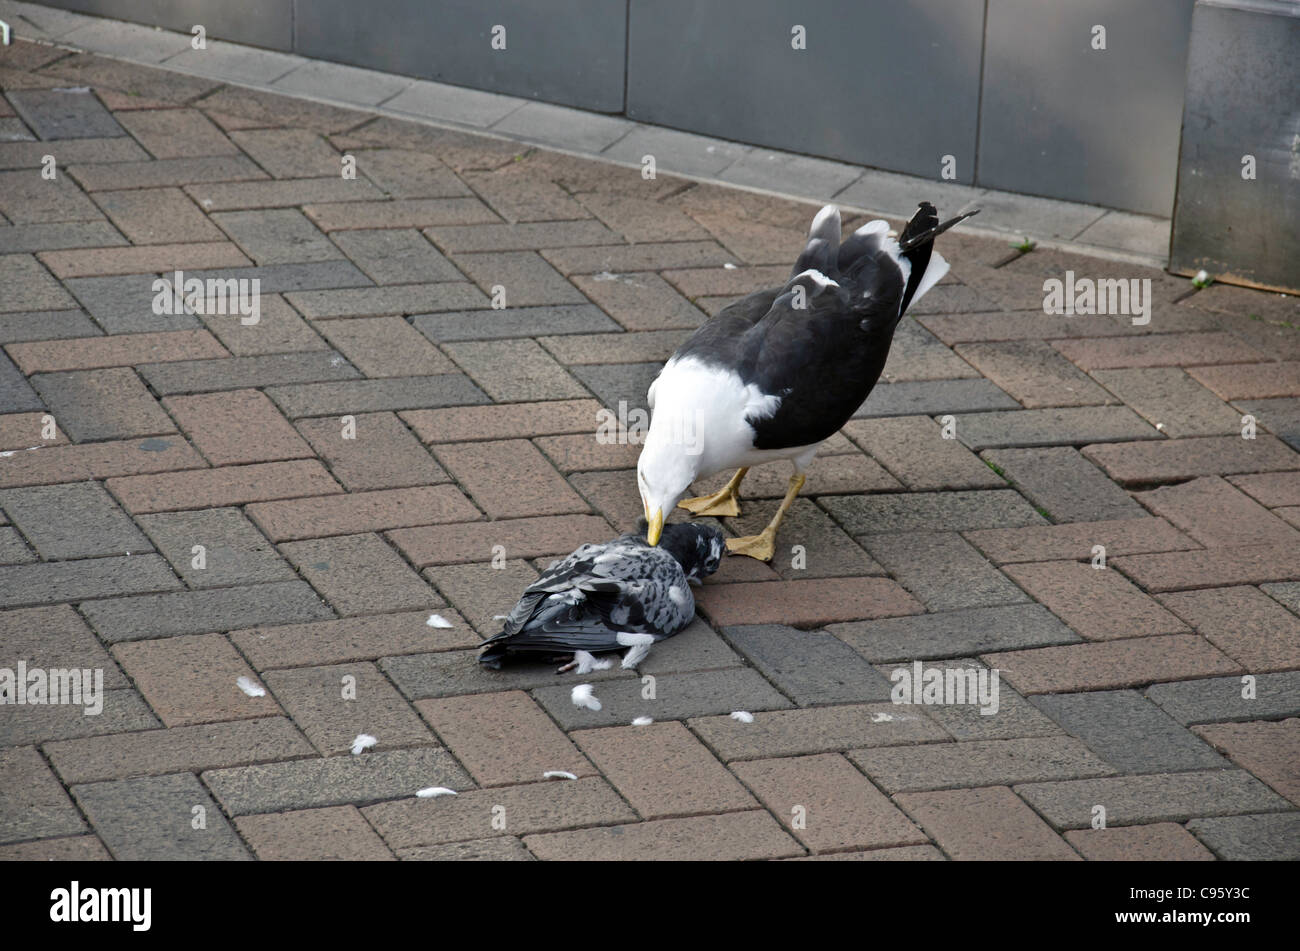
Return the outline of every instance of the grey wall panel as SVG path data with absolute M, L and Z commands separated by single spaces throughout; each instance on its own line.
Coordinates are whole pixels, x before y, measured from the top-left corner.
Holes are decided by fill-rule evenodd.
M 605 0 L 416 0 L 300 0 L 296 4 L 297 51 L 303 55 L 603 112 L 620 112 L 623 107 L 626 4 Z M 493 50 L 489 42 L 494 25 L 505 26 L 506 50 Z
M 293 0 L 41 0 L 44 5 L 186 32 L 196 24 L 204 25 L 209 37 L 289 52 L 292 44 Z
M 1196 6 L 1190 51 L 1190 64 L 1170 268 L 1183 274 L 1203 269 L 1214 275 L 1257 285 L 1300 291 L 1300 4 L 1204 1 Z M 1243 179 L 1243 156 L 1254 156 L 1256 179 Z
M 1186 68 L 1186 52 L 1194 0 L 1073 0 L 1067 3 L 1038 0 L 989 0 L 978 181 L 989 187 L 1081 201 L 1168 217 L 1172 209 Z M 1107 47 L 1103 52 L 1090 47 L 1093 25 L 1105 26 Z
M 806 0 L 798 5 L 776 0 L 631 0 L 628 34 L 628 115 L 640 120 L 752 143 L 938 178 L 943 154 L 954 155 L 958 182 L 973 180 L 984 1 L 976 0 L 872 0 L 850 3 L 839 0 Z M 796 23 L 807 28 L 807 50 L 791 48 L 791 29 Z

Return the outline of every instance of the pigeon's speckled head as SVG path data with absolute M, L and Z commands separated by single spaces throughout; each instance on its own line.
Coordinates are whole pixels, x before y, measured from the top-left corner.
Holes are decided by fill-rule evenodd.
M 684 573 L 689 581 L 698 583 L 717 570 L 726 551 L 723 532 L 711 525 L 697 522 L 684 522 L 664 525 L 660 544 L 682 567 Z M 642 519 L 639 528 L 642 535 L 646 532 L 646 521 Z

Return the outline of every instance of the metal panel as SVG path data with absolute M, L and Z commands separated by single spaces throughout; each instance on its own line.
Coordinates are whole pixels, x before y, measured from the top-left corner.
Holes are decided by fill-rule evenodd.
M 625 4 L 604 0 L 495 0 L 490 5 L 474 0 L 299 0 L 296 6 L 296 53 L 355 65 L 604 112 L 622 111 L 626 17 Z M 505 26 L 506 49 L 494 50 L 490 43 L 496 25 Z
M 1194 0 L 1073 0 L 1069 4 L 1036 0 L 989 0 L 978 179 L 984 186 L 1097 204 L 1167 217 L 1172 209 L 1186 66 L 1186 46 Z M 1093 26 L 1105 27 L 1106 49 L 1092 49 Z
M 971 183 L 974 172 L 983 0 L 870 0 L 851 4 L 834 0 L 810 0 L 796 5 L 780 0 L 631 0 L 628 33 L 628 115 L 636 119 L 706 134 L 936 178 L 944 155 L 955 156 L 957 181 Z M 792 27 L 806 28 L 807 49 L 792 49 Z
M 1188 85 L 1171 254 L 1171 269 L 1184 274 L 1203 269 L 1223 280 L 1300 292 L 1300 6 L 1288 3 L 1204 1 L 1197 3 L 1193 24 Z M 1254 156 L 1256 179 L 1243 178 L 1243 158 Z
M 209 37 L 284 51 L 292 49 L 293 0 L 40 0 L 44 5 L 189 33 L 194 24 L 203 24 Z

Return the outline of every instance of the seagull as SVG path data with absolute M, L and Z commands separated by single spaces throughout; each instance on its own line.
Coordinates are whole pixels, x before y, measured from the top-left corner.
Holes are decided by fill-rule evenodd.
M 647 525 L 642 521 L 639 533 L 627 533 L 608 543 L 583 545 L 553 565 L 526 590 L 503 624 L 503 631 L 478 645 L 487 649 L 477 660 L 486 667 L 499 670 L 505 657 L 516 654 L 576 652 L 574 660 L 559 673 L 579 665 L 578 651 L 592 654 L 630 648 L 621 663 L 624 669 L 636 668 L 654 642 L 676 635 L 694 619 L 695 603 L 690 587 L 717 570 L 725 549 L 723 532 L 707 523 L 678 523 L 665 527 L 656 547 L 646 541 Z
M 784 286 L 753 293 L 727 306 L 698 329 L 667 362 L 647 391 L 652 417 L 638 461 L 638 480 L 651 546 L 665 533 L 664 518 L 677 505 L 701 516 L 739 516 L 739 486 L 752 465 L 788 459 L 794 468 L 786 494 L 772 520 L 760 534 L 727 540 L 728 551 L 770 561 L 774 555 L 776 530 L 807 479 L 804 474 L 823 441 L 838 431 L 866 399 L 884 368 L 895 329 L 908 307 L 941 280 L 950 267 L 932 247 L 935 238 L 976 210 L 940 223 L 934 205 L 924 202 L 898 237 L 883 219 L 865 223 L 842 243 L 839 209 L 828 204 L 814 217 L 806 245 Z M 725 487 L 713 495 L 681 500 L 695 479 L 733 468 L 738 469 Z

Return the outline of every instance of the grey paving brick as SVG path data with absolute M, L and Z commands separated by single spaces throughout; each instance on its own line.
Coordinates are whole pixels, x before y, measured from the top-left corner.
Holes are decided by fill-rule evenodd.
M 114 734 L 110 736 L 57 741 L 45 744 L 43 749 L 64 783 L 73 784 L 149 775 L 196 771 L 218 767 L 230 767 L 259 762 L 316 757 L 315 751 L 288 719 L 281 717 L 265 717 L 257 719 Z
M 662 368 L 662 363 L 635 363 L 631 364 L 609 364 L 570 367 L 570 372 L 575 376 L 606 406 L 617 411 L 621 402 L 626 405 L 624 409 L 647 408 L 646 394 L 649 386 Z
M 72 164 L 67 167 L 68 175 L 88 191 L 130 188 L 147 188 L 190 185 L 206 182 L 227 182 L 265 179 L 267 174 L 245 156 L 228 156 L 166 159 L 149 161 L 120 161 L 109 164 Z
M 435 342 L 530 337 L 546 334 L 573 334 L 619 332 L 623 329 L 592 303 L 533 307 L 514 307 L 489 311 L 455 311 L 446 313 L 416 315 L 410 320 L 414 326 Z
M 454 253 L 452 259 L 485 293 L 491 295 L 494 287 L 504 287 L 506 307 L 588 303 L 587 298 L 534 251 L 515 251 L 514 252 Z M 458 309 L 449 307 L 420 308 L 416 311 Z
M 153 547 L 98 481 L 9 489 L 0 491 L 0 506 L 41 556 L 45 560 L 74 559 L 102 555 L 151 552 Z
M 958 353 L 1030 409 L 1057 406 L 1098 405 L 1117 402 L 1116 398 L 1062 356 L 1058 351 L 1042 340 L 1019 340 L 958 345 L 955 349 Z
M 332 238 L 335 244 L 377 284 L 403 284 L 415 282 L 461 281 L 463 276 L 426 238 L 413 229 L 380 229 L 335 232 Z
M 9 92 L 8 97 L 15 110 L 42 140 L 57 140 L 124 136 L 127 134 L 89 88 L 68 88 L 51 89 L 16 89 Z
M 955 744 L 930 744 L 900 749 L 896 747 L 854 751 L 847 755 L 889 794 L 935 789 L 979 787 L 1014 783 L 1104 776 L 1114 772 L 1080 741 L 1071 737 L 1053 736 L 965 742 Z
M 875 561 L 822 510 L 809 499 L 799 498 L 788 510 L 778 535 L 777 554 L 771 565 L 785 579 L 829 577 L 856 577 L 885 575 L 885 569 Z M 745 499 L 742 516 L 728 520 L 725 530 L 737 536 L 757 534 L 770 522 L 780 504 L 774 499 L 751 500 Z M 803 549 L 796 563 L 794 545 Z M 638 513 L 634 501 L 629 514 Z
M 187 585 L 193 588 L 207 588 L 290 580 L 297 577 L 294 571 L 278 554 L 270 543 L 238 508 L 217 508 L 187 512 L 175 512 L 138 516 L 139 523 Z M 195 546 L 203 546 L 202 568 L 195 567 Z
M 635 815 L 621 797 L 600 777 L 584 777 L 574 781 L 540 782 L 464 792 L 455 797 L 440 797 L 430 800 L 409 799 L 373 805 L 363 810 L 366 817 L 393 848 L 411 848 L 456 841 L 480 840 L 486 837 L 574 828 L 635 820 Z M 494 816 L 505 818 L 505 829 L 493 821 Z
M 1300 671 L 1254 674 L 1249 691 L 1244 677 L 1222 677 L 1156 684 L 1147 689 L 1146 696 L 1181 724 L 1281 719 L 1300 715 Z M 1249 698 L 1243 695 L 1252 692 L 1253 696 Z
M 105 597 L 110 595 L 165 591 L 178 587 L 179 583 L 163 559 L 153 554 L 141 554 L 22 565 L 0 568 L 0 607 L 55 603 Z
M 926 705 L 922 708 L 927 716 L 948 733 L 960 740 L 991 740 L 1054 736 L 1063 733 L 1060 727 L 1007 684 L 999 678 L 997 700 L 998 706 L 995 713 L 985 714 L 980 706 L 973 704 Z M 954 658 L 943 665 L 960 669 L 983 668 L 988 666 L 975 658 Z M 882 666 L 878 669 L 888 675 L 898 668 Z
M 1136 774 L 1226 767 L 1230 765 L 1206 743 L 1137 691 L 1091 691 L 1078 693 L 1035 696 L 1031 701 L 1071 734 L 1078 737 L 1119 772 Z
M 122 333 L 157 332 L 197 328 L 202 325 L 197 317 L 188 314 L 158 315 L 153 312 L 154 292 L 153 288 L 154 274 L 67 279 L 64 284 L 95 322 L 109 334 Z
M 846 750 L 879 746 L 898 746 L 951 740 L 949 735 L 924 713 L 914 710 L 900 714 L 899 707 L 891 703 L 862 705 L 845 705 L 754 713 L 753 723 L 743 723 L 724 715 L 689 719 L 688 725 L 723 761 L 731 761 Z
M 128 687 L 128 681 L 79 615 L 68 605 L 53 606 L 0 611 L 0 640 L 5 646 L 4 666 L 12 668 L 19 661 L 25 661 L 29 666 L 47 669 L 68 667 L 98 669 L 103 670 L 103 684 L 106 690 Z
M 434 734 L 373 664 L 366 662 L 353 662 L 341 665 L 270 671 L 263 674 L 264 682 L 314 746 L 324 755 L 349 753 L 356 737 L 364 733 L 377 737 L 379 750 L 413 746 L 437 746 Z
M 445 407 L 487 403 L 491 400 L 466 376 L 459 374 L 445 374 L 425 377 L 395 377 L 382 379 L 267 387 L 266 392 L 288 416 L 293 417 L 351 414 L 380 411 Z
M 1282 583 L 1273 583 L 1260 585 L 1261 590 L 1296 614 L 1300 614 L 1300 582 L 1284 582 Z
M 6 842 L 73 834 L 85 831 L 85 824 L 58 780 L 53 775 L 36 749 L 31 747 L 17 747 L 0 751 L 0 842 Z
M 279 387 L 296 384 L 356 379 L 361 374 L 336 351 L 320 351 L 307 353 L 284 353 L 140 365 L 139 371 L 156 393 L 170 395 L 263 387 Z
M 345 755 L 204 771 L 202 779 L 230 815 L 242 815 L 413 797 L 417 790 L 435 785 L 463 791 L 473 787 L 469 777 L 445 749 L 431 748 L 389 750 L 374 748 L 359 756 Z
M 174 424 L 131 368 L 124 367 L 95 370 L 37 374 L 30 379 L 58 421 L 61 428 L 78 442 L 169 434 L 177 431 Z
M 45 403 L 14 363 L 4 354 L 0 354 L 0 412 L 16 412 L 45 409 Z
M 936 531 L 966 531 L 974 529 L 1046 524 L 1045 520 L 1016 492 L 1009 490 L 970 490 L 941 493 L 915 493 L 856 496 L 823 497 L 818 501 L 851 535 L 885 533 Z
M 379 660 L 379 666 L 397 686 L 407 698 L 413 700 L 552 686 L 572 678 L 557 677 L 555 663 L 527 662 L 514 663 L 497 671 L 487 670 L 477 663 L 478 649 L 471 649 L 387 657 Z M 582 681 L 596 683 L 616 679 L 632 679 L 635 675 L 618 667 L 616 654 L 610 654 L 617 661 L 610 669 L 582 675 Z
M 29 563 L 37 560 L 36 554 L 30 549 L 20 533 L 14 528 L 6 526 L 0 529 L 0 565 L 7 565 Z
M 1241 427 L 1241 415 L 1178 367 L 1139 367 L 1127 369 L 1100 369 L 1092 371 L 1092 375 L 1153 425 L 1159 425 L 1162 432 L 1173 438 L 1239 434 Z
M 865 660 L 840 640 L 825 632 L 800 630 L 782 625 L 746 625 L 725 628 L 722 633 L 732 646 L 742 653 L 770 680 L 802 706 L 827 703 L 883 701 L 889 699 L 891 684 Z
M 257 281 L 262 294 L 332 289 L 364 288 L 370 286 L 370 280 L 350 261 L 341 258 L 332 260 L 276 264 L 252 267 L 220 269 L 186 272 L 187 277 L 196 277 L 202 280 L 231 280 Z
M 588 391 L 533 340 L 504 340 L 500 341 L 469 341 L 444 344 L 443 349 L 488 395 L 498 402 L 522 402 L 587 397 Z
M 451 481 L 449 476 L 394 413 L 356 414 L 356 439 L 342 439 L 342 424 L 335 418 L 303 419 L 296 426 L 319 456 L 329 464 L 332 475 L 351 491 L 358 491 L 439 484 Z
M 280 208 L 322 203 L 356 201 L 374 201 L 383 197 L 382 192 L 363 178 L 348 180 L 334 174 L 324 178 L 289 178 L 274 180 L 217 181 L 184 186 L 184 190 L 206 211 L 215 212 L 267 208 Z
M 565 275 L 640 272 L 665 269 L 719 267 L 729 263 L 736 264 L 738 259 L 715 241 L 672 241 L 639 243 L 635 245 L 602 245 L 587 247 L 559 247 L 543 248 L 540 254 Z
M 6 289 L 5 297 L 0 300 L 0 313 L 61 310 L 74 307 L 76 303 L 61 284 L 31 254 L 0 255 L 0 278 Z
M 1080 638 L 1043 606 L 1031 602 L 875 620 L 831 624 L 828 630 L 851 646 L 870 661 L 877 663 L 963 656 L 988 652 L 1081 642 Z
M 103 332 L 81 310 L 63 310 L 59 311 L 42 311 L 0 314 L 0 344 L 28 341 L 74 338 L 94 336 Z
M 72 787 L 73 796 L 114 858 L 129 861 L 167 860 L 238 860 L 250 858 L 239 837 L 196 777 L 188 773 L 80 785 Z M 204 828 L 194 828 L 195 806 L 202 810 Z
M 344 257 L 341 251 L 321 232 L 296 209 L 263 209 L 212 214 L 211 218 L 257 265 L 267 265 L 324 261 Z
M 134 140 L 127 137 L 111 137 L 67 140 L 61 142 L 59 150 L 64 168 L 79 163 L 110 163 L 144 162 L 150 157 Z M 50 147 L 40 142 L 0 142 L 0 169 L 35 168 L 41 166 L 43 156 L 50 153 Z
M 624 243 L 621 237 L 595 219 L 568 221 L 550 221 L 535 223 L 491 224 L 429 228 L 425 232 L 430 239 L 446 252 L 510 251 L 597 245 L 620 245 Z
M 0 718 L 0 747 L 39 743 L 53 740 L 113 734 L 130 731 L 155 729 L 161 725 L 137 691 L 130 689 L 105 689 L 103 696 L 103 711 L 97 715 L 85 716 L 84 707 L 73 705 L 20 705 L 7 708 L 4 718 Z
M 990 410 L 1018 410 L 1021 405 L 987 379 L 932 380 L 877 384 L 861 407 L 853 414 L 853 418 L 974 413 Z
M 368 533 L 280 544 L 280 550 L 298 569 L 304 578 L 342 615 L 368 614 L 442 606 L 444 602 L 437 594 L 379 535 Z
M 999 468 L 1013 485 L 1041 509 L 1045 509 L 1056 523 L 1139 518 L 1145 513 L 1142 507 L 1099 469 L 1072 447 L 990 450 L 981 456 Z
M 1058 829 L 1086 828 L 1091 825 L 1094 805 L 1104 806 L 1108 827 L 1162 821 L 1184 821 L 1190 818 L 1284 811 L 1292 807 L 1246 771 L 1233 769 L 1156 774 L 1024 784 L 1013 787 L 1016 793 Z
M 533 861 L 534 857 L 518 838 L 510 837 L 493 838 L 400 849 L 396 853 L 401 861 Z
M 32 224 L 13 226 L 0 229 L 0 254 L 6 254 L 77 248 L 120 246 L 127 243 L 119 231 L 107 222 L 57 222 L 46 224 Z
M 309 319 L 416 314 L 441 311 L 455 311 L 476 307 L 487 307 L 490 299 L 472 285 L 461 281 L 447 281 L 439 283 L 414 283 L 405 285 L 333 290 L 310 290 L 286 294 L 289 302 Z
M 1024 410 L 1004 413 L 973 413 L 961 416 L 956 423 L 957 438 L 974 450 L 1008 447 L 1026 447 L 1062 445 L 1081 446 L 1091 443 L 1161 439 L 1161 434 L 1127 407 L 1113 406 Z
M 955 532 L 915 533 L 902 534 L 881 533 L 863 536 L 861 544 L 906 588 L 933 612 L 985 607 L 1029 600 L 1022 590 L 987 561 L 985 557 Z
M 262 624 L 288 623 L 331 618 L 333 614 L 305 581 L 289 581 L 241 587 L 177 592 L 168 594 L 110 598 L 83 604 L 81 610 L 100 637 L 111 643 L 177 634 L 193 634 L 232 630 Z
M 1193 819 L 1186 828 L 1204 843 L 1221 859 L 1248 861 L 1295 861 L 1300 859 L 1300 812 Z
M 593 711 L 572 704 L 570 683 L 532 690 L 532 694 L 560 725 L 565 730 L 597 726 L 625 725 L 640 716 L 649 716 L 656 720 L 677 719 L 730 712 L 734 710 L 768 710 L 788 708 L 792 705 L 755 671 L 740 668 L 709 672 L 670 674 L 657 677 L 655 683 L 655 699 L 644 699 L 640 680 L 618 680 L 599 685 L 594 694 L 602 702 L 602 711 Z

